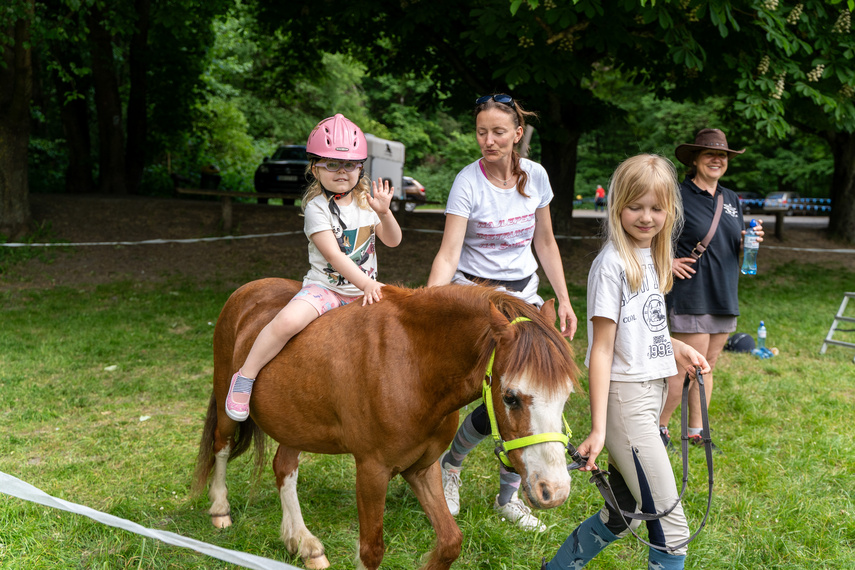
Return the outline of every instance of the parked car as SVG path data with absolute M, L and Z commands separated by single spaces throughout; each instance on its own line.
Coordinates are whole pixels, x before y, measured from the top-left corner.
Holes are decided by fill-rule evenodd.
M 257 167 L 254 177 L 254 185 L 256 192 L 284 192 L 298 194 L 302 194 L 307 184 L 305 171 L 309 163 L 306 153 L 306 145 L 286 145 L 278 147 L 271 157 L 265 157 L 261 165 Z
M 799 193 L 794 192 L 777 192 L 767 195 L 764 206 L 766 212 L 773 213 L 784 211 L 787 216 L 793 215 L 797 203 L 800 199 Z
M 758 213 L 764 210 L 765 201 L 764 197 L 758 193 L 754 192 L 737 192 L 741 206 L 744 214 Z
M 414 211 L 419 204 L 426 202 L 425 187 L 412 177 L 404 176 L 403 181 L 404 194 L 406 198 L 405 207 L 405 211 L 410 212 Z

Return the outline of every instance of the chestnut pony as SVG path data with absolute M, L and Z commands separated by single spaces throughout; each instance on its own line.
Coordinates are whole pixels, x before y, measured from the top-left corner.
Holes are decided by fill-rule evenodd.
M 359 528 L 358 568 L 377 569 L 384 555 L 383 516 L 388 482 L 400 473 L 412 488 L 436 533 L 436 544 L 422 569 L 447 570 L 460 553 L 462 536 L 445 503 L 438 459 L 451 441 L 458 426 L 458 409 L 480 397 L 488 363 L 495 354 L 491 395 L 500 434 L 505 441 L 545 432 L 563 432 L 563 405 L 576 384 L 576 368 L 567 341 L 556 331 L 553 301 L 540 310 L 510 295 L 485 287 L 451 285 L 411 290 L 386 285 L 381 302 L 362 307 L 360 300 L 326 314 L 290 340 L 281 353 L 262 369 L 253 388 L 250 418 L 241 424 L 228 418 L 223 408 L 231 376 L 245 358 L 257 334 L 300 288 L 301 283 L 283 279 L 266 279 L 248 283 L 233 293 L 222 310 L 214 331 L 214 368 L 213 389 L 197 461 L 194 490 L 202 491 L 210 475 L 210 514 L 215 527 L 231 526 L 225 481 L 227 462 L 245 452 L 254 442 L 257 462 L 262 462 L 264 433 L 280 444 L 272 462 L 283 511 L 281 537 L 291 555 L 299 553 L 308 569 L 329 567 L 321 542 L 304 525 L 296 490 L 299 452 L 354 455 L 356 470 L 356 491 Z M 521 492 L 535 508 L 554 508 L 568 498 L 570 482 L 562 443 L 551 441 L 508 451 L 509 460 L 522 478 Z

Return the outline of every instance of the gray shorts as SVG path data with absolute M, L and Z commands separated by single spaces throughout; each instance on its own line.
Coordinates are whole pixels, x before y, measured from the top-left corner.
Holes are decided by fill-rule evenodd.
M 710 334 L 731 333 L 736 330 L 737 322 L 737 317 L 732 315 L 714 315 L 706 314 L 702 315 L 680 314 L 676 314 L 672 308 L 669 313 L 670 329 L 671 333 L 681 333 L 685 334 L 698 333 Z

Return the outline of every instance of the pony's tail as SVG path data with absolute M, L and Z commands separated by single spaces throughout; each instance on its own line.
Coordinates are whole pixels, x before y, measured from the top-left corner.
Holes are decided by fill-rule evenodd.
M 216 398 L 212 392 L 210 400 L 199 448 L 191 489 L 191 495 L 195 497 L 201 494 L 204 490 L 215 460 L 213 450 L 214 438 L 217 420 L 217 409 Z
M 191 489 L 191 496 L 198 496 L 204 491 L 215 461 L 214 450 L 215 437 L 218 419 L 218 404 L 215 396 L 212 392 L 209 404 L 198 453 Z M 253 444 L 255 452 L 255 476 L 259 477 L 265 460 L 266 450 L 264 434 L 250 417 L 246 420 L 238 424 L 233 439 L 233 446 L 229 454 L 228 461 L 240 456 Z

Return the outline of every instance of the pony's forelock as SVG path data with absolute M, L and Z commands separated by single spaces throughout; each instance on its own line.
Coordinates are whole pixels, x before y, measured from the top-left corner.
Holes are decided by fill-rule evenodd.
M 549 396 L 559 391 L 564 392 L 579 387 L 576 379 L 578 372 L 570 345 L 561 335 L 553 323 L 548 322 L 536 307 L 511 295 L 492 290 L 488 300 L 511 321 L 518 317 L 525 317 L 531 320 L 514 323 L 515 340 L 501 356 L 504 365 L 503 377 L 527 377 L 534 387 L 543 388 Z

